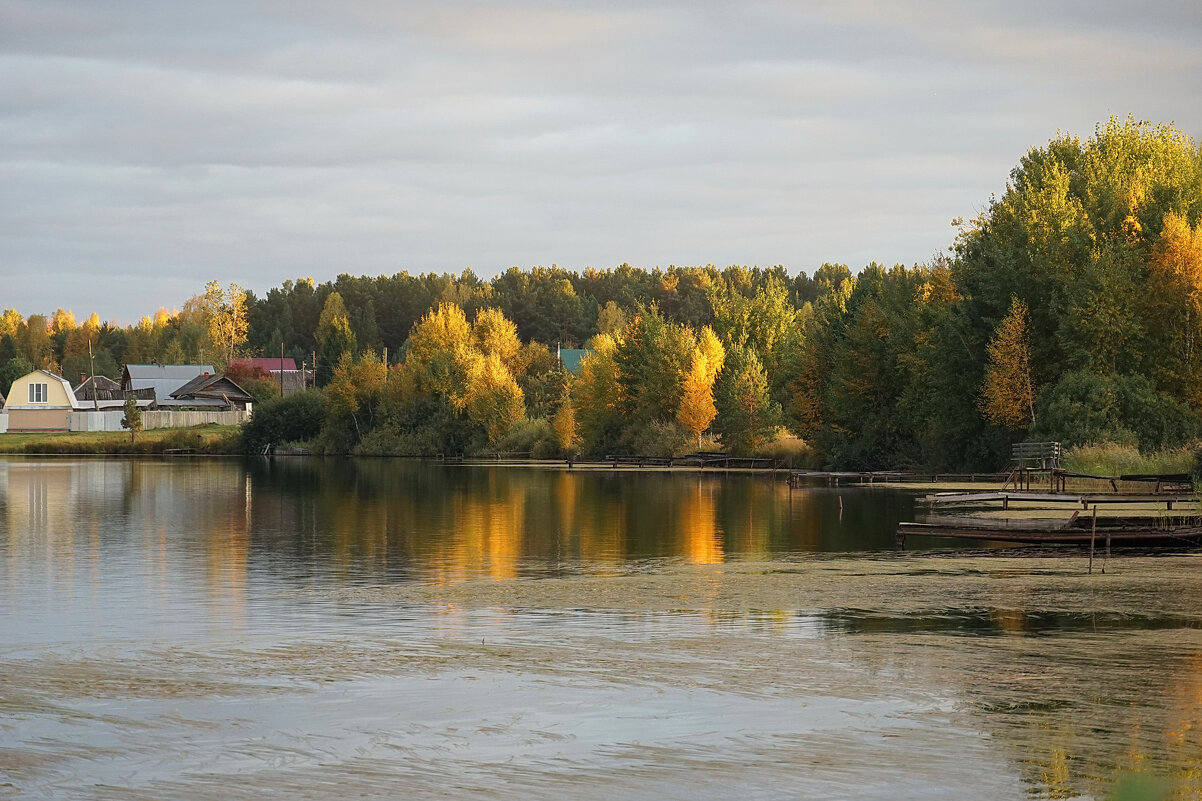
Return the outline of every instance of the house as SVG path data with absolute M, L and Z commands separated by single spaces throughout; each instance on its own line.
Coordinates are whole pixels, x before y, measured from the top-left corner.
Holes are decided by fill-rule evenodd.
M 294 358 L 268 357 L 255 357 L 253 358 L 235 358 L 230 363 L 231 367 L 237 365 L 249 367 L 253 370 L 257 368 L 269 373 L 276 373 L 282 371 L 294 372 L 298 370 Z
M 3 412 L 7 417 L 7 426 L 9 431 L 66 431 L 69 427 L 69 414 L 81 407 L 66 379 L 44 370 L 37 370 L 14 381 L 3 406 Z
M 314 374 L 311 368 L 298 369 L 295 360 L 291 358 L 269 357 L 256 357 L 252 358 L 238 358 L 231 361 L 226 373 L 235 375 L 236 380 L 249 373 L 262 375 L 266 374 L 278 384 L 282 395 L 288 395 L 314 386 Z
M 594 352 L 588 349 L 572 349 L 559 347 L 556 352 L 562 368 L 573 375 L 578 375 L 582 360 Z
M 74 395 L 84 410 L 108 410 L 123 409 L 127 396 L 134 395 L 138 408 L 144 410 L 153 409 L 157 403 L 154 388 L 123 390 L 119 383 L 105 376 L 94 376 L 85 380 L 74 389 Z
M 153 389 L 158 407 L 169 408 L 190 405 L 172 400 L 172 394 L 197 377 L 203 375 L 214 375 L 215 371 L 212 365 L 196 364 L 188 365 L 131 364 L 124 367 L 122 373 L 121 387 L 122 391 Z
M 199 409 L 214 410 L 250 410 L 254 399 L 231 379 L 224 375 L 215 375 L 206 373 L 195 377 L 170 395 L 171 401 L 160 403 L 160 406 L 180 406 Z

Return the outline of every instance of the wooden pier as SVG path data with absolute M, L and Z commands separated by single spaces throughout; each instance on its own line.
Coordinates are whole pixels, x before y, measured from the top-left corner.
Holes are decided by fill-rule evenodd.
M 1035 492 L 1016 489 L 978 492 L 937 492 L 916 499 L 916 506 L 921 510 L 919 522 L 901 524 L 896 532 L 898 549 L 904 549 L 908 538 L 914 536 L 983 540 L 1020 544 L 1091 545 L 1104 541 L 1108 551 L 1111 545 L 1159 547 L 1190 547 L 1202 544 L 1202 515 L 1197 494 L 1186 492 L 1182 476 L 1076 476 L 1116 490 L 1109 492 Z M 1118 481 L 1155 486 L 1152 492 L 1117 491 Z M 1107 514 L 1098 515 L 1101 507 Z M 1071 516 L 1064 514 L 1073 508 Z
M 1000 485 L 1009 477 L 1010 473 L 939 473 L 933 472 L 927 473 L 895 471 L 833 471 L 791 470 L 787 479 L 792 487 L 800 487 L 817 484 L 833 487 L 846 486 L 883 486 L 903 484 L 976 483 Z

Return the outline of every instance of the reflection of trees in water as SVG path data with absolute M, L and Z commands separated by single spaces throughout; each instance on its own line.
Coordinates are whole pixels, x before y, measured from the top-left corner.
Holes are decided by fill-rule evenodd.
M 1202 798 L 1202 672 L 1196 637 L 1188 647 L 1189 657 L 1166 643 L 1178 639 L 1169 633 L 1153 647 L 1141 643 L 1142 635 L 1111 632 L 1102 636 L 1004 637 L 1017 643 L 1000 658 L 993 648 L 978 672 L 960 677 L 959 683 L 992 739 L 1006 744 L 1034 798 L 1108 797 L 1115 778 L 1130 775 L 1166 779 L 1171 793 L 1147 797 L 1183 799 Z
M 263 459 L 249 463 L 255 492 L 267 496 L 256 511 L 260 539 L 288 553 L 339 553 L 339 568 L 382 573 L 431 568 L 459 574 L 484 570 L 500 577 L 526 571 L 553 571 L 577 563 L 609 563 L 630 559 L 677 557 L 696 562 L 722 561 L 733 556 L 755 559 L 786 551 L 853 550 L 891 547 L 897 521 L 910 514 L 911 498 L 877 493 L 848 493 L 841 519 L 838 495 L 827 491 L 789 491 L 783 480 L 736 474 L 550 470 L 453 466 L 432 462 L 389 459 Z
M 166 597 L 175 590 L 174 571 L 191 569 L 193 553 L 203 554 L 208 573 L 205 586 L 222 617 L 242 617 L 247 576 L 250 501 L 241 464 L 224 460 L 88 460 L 9 461 L 2 464 L 5 504 L 1 523 L 16 558 L 33 550 L 41 554 L 42 568 L 59 578 L 68 594 L 81 580 L 76 570 L 86 565 L 88 583 L 98 585 L 105 560 L 126 558 L 126 545 L 135 545 L 150 585 Z

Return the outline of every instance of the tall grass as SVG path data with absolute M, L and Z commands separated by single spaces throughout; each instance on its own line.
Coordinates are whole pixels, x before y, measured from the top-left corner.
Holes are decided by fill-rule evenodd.
M 1199 443 L 1150 453 L 1142 453 L 1133 445 L 1107 444 L 1080 446 L 1066 449 L 1062 456 L 1062 465 L 1069 471 L 1094 475 L 1115 476 L 1130 474 L 1164 474 L 1193 472 Z
M 210 454 L 233 454 L 241 452 L 240 428 L 236 426 L 203 425 L 184 429 L 158 429 L 142 432 L 132 443 L 128 432 L 77 432 L 9 433 L 0 435 L 0 453 L 106 455 L 122 455 L 156 454 L 171 450 L 182 450 Z

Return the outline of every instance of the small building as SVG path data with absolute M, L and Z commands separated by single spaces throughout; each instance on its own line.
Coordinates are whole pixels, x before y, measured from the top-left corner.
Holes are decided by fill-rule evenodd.
M 74 394 L 83 410 L 106 410 L 123 409 L 127 398 L 131 395 L 136 398 L 138 408 L 145 411 L 155 408 L 156 398 L 154 388 L 123 390 L 119 383 L 105 376 L 94 376 L 85 380 L 74 389 Z
M 557 355 L 562 368 L 573 375 L 578 375 L 582 361 L 594 352 L 588 349 L 573 349 L 561 347 L 557 349 Z
M 8 431 L 68 431 L 70 413 L 81 408 L 67 380 L 45 370 L 37 370 L 14 381 L 3 406 L 3 411 L 7 418 Z
M 171 400 L 159 403 L 162 408 L 183 407 L 199 409 L 228 411 L 233 410 L 243 411 L 251 408 L 254 398 L 225 375 L 202 374 L 186 383 L 170 396 Z
M 122 370 L 121 390 L 126 391 L 141 389 L 153 389 L 159 406 L 164 407 L 169 406 L 172 395 L 189 382 L 201 375 L 213 375 L 215 371 L 212 365 L 198 364 L 184 365 L 128 364 Z
M 237 365 L 248 367 L 252 369 L 259 369 L 269 373 L 275 373 L 283 371 L 297 371 L 297 367 L 294 359 L 289 357 L 254 357 L 252 358 L 235 358 L 230 363 L 231 367 Z
M 289 357 L 256 357 L 252 358 L 238 358 L 231 361 L 226 374 L 234 374 L 236 379 L 240 379 L 248 372 L 264 377 L 270 377 L 277 385 L 284 396 L 315 386 L 313 370 L 308 367 L 298 368 L 294 359 Z

